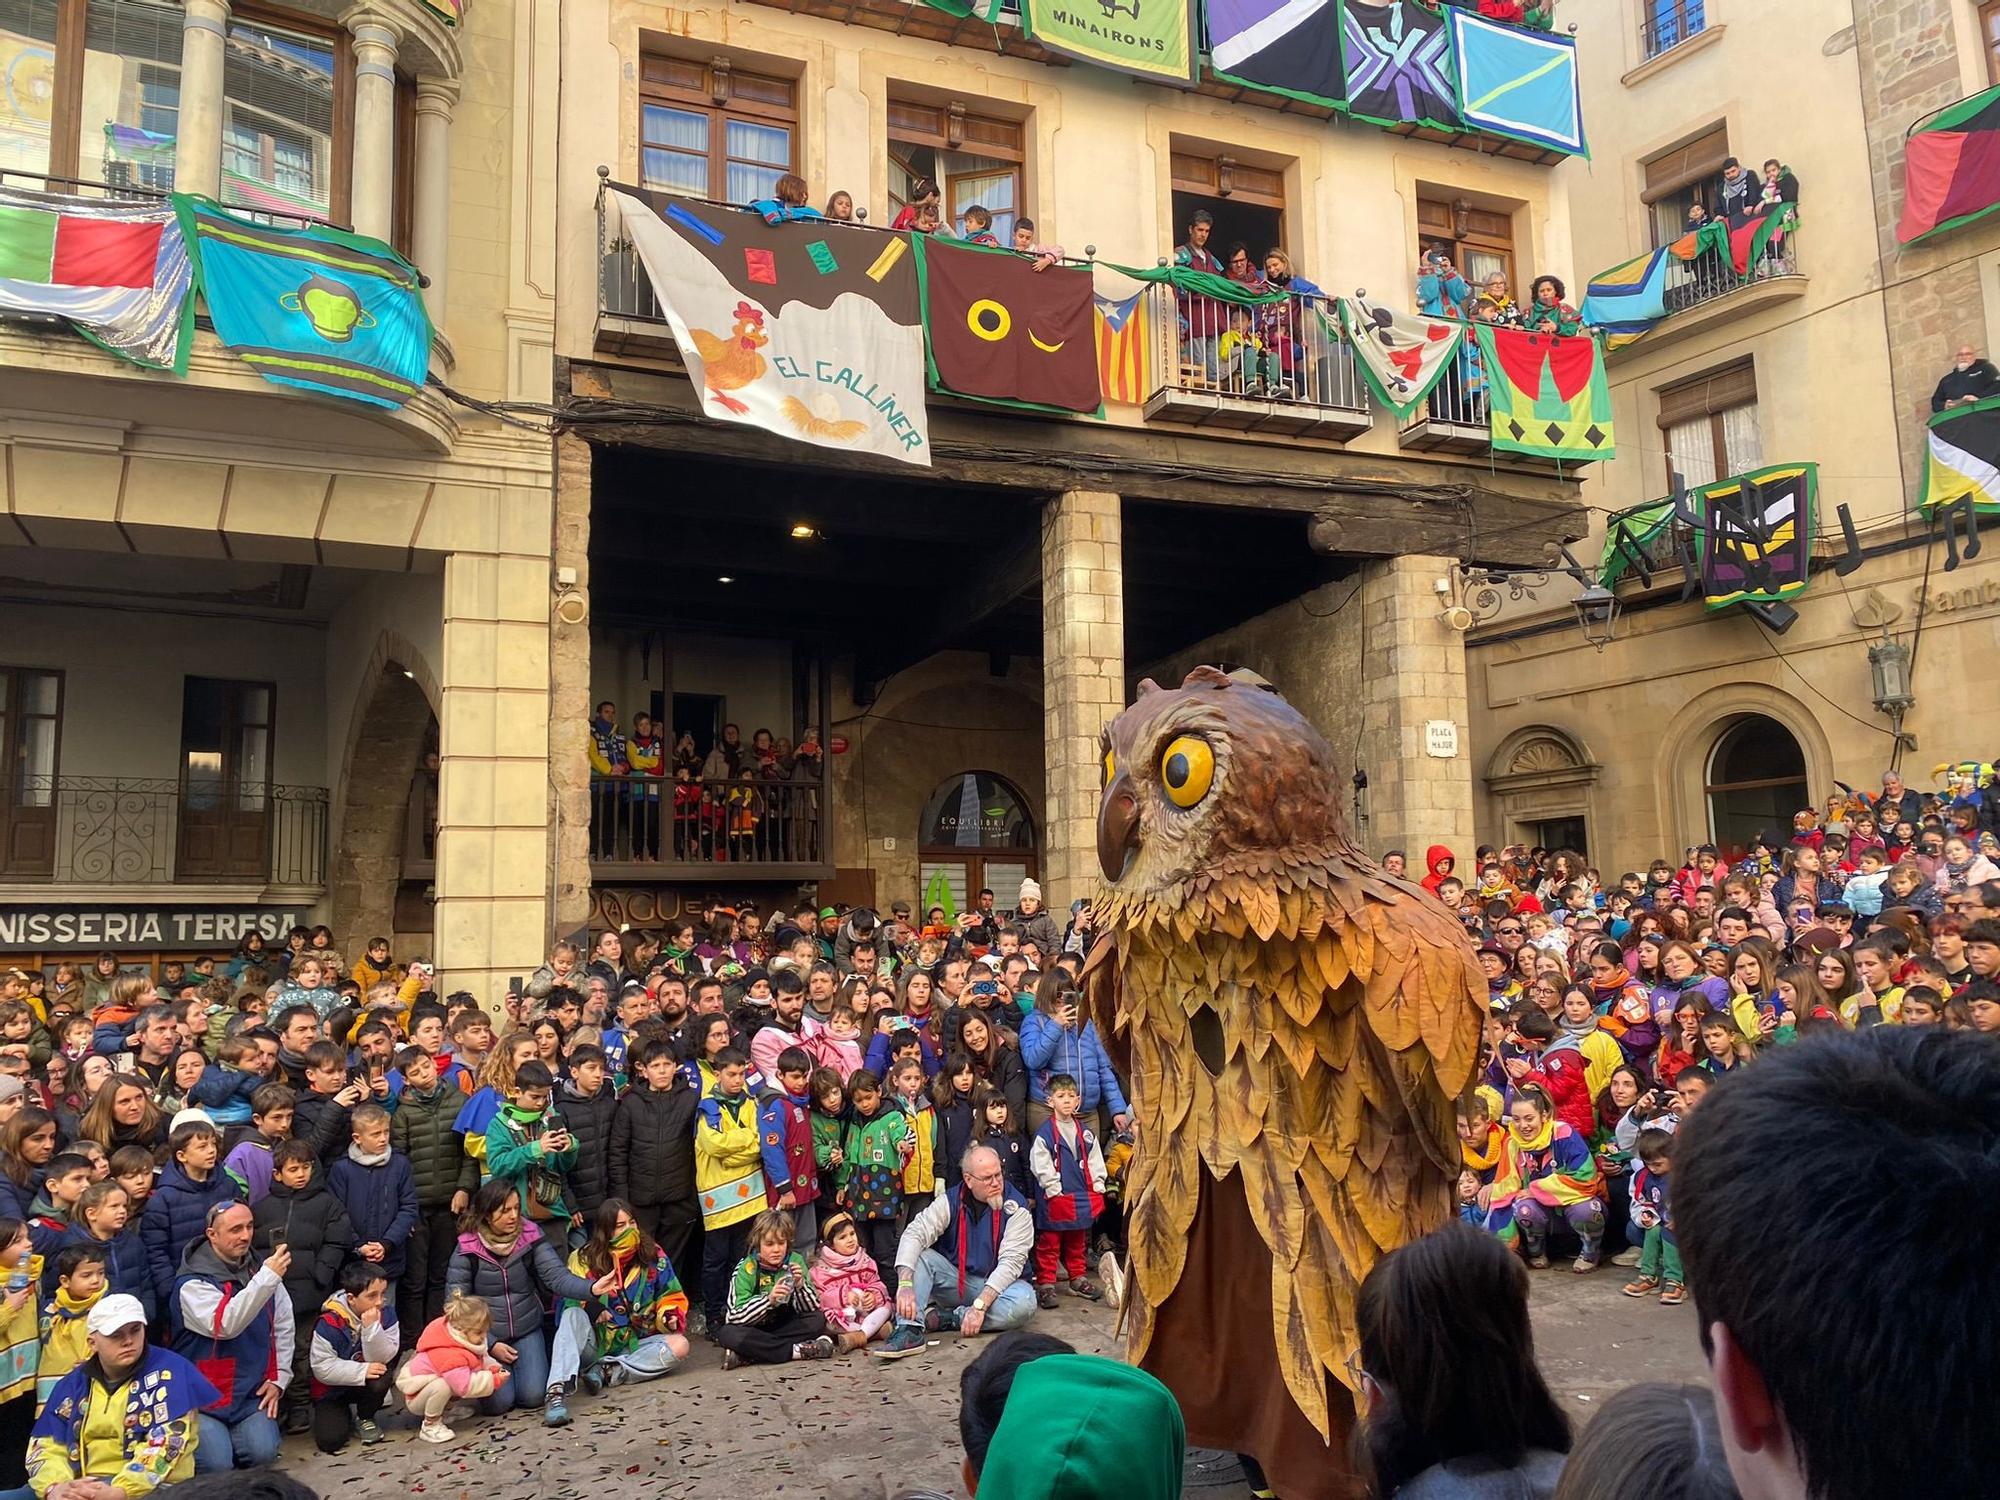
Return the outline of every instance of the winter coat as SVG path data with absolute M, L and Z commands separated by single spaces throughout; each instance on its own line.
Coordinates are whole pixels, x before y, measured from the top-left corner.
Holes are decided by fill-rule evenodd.
M 312 1145 L 323 1167 L 329 1167 L 343 1156 L 352 1138 L 351 1109 L 335 1102 L 335 1097 L 306 1089 L 299 1092 L 296 1102 L 292 1138 L 306 1141 Z
M 328 1187 L 347 1209 L 357 1245 L 378 1242 L 385 1248 L 380 1267 L 393 1286 L 401 1275 L 406 1259 L 407 1242 L 418 1222 L 418 1201 L 410 1161 L 391 1149 L 387 1161 L 375 1167 L 359 1162 L 352 1153 L 334 1164 L 328 1175 Z
M 484 1161 L 487 1178 L 508 1180 L 521 1192 L 524 1213 L 537 1220 L 561 1220 L 571 1217 L 567 1174 L 577 1157 L 576 1137 L 564 1151 L 549 1151 L 542 1142 L 563 1123 L 555 1109 L 545 1109 L 533 1122 L 516 1121 L 503 1106 L 489 1121 L 486 1128 Z
M 854 1117 L 847 1127 L 843 1149 L 844 1163 L 838 1172 L 841 1196 L 859 1222 L 883 1219 L 895 1221 L 902 1204 L 904 1164 L 899 1145 L 908 1129 L 908 1117 L 892 1102 L 884 1101 L 871 1118 Z
M 934 1150 L 937 1171 L 948 1187 L 961 1181 L 961 1164 L 964 1154 L 972 1146 L 979 1123 L 970 1099 L 956 1099 L 952 1104 L 935 1113 L 936 1144 Z
M 1094 1023 L 1086 1021 L 1078 1032 L 1062 1028 L 1051 1015 L 1038 1010 L 1025 1017 L 1021 1037 L 1021 1057 L 1028 1071 L 1030 1098 L 1045 1104 L 1048 1078 L 1062 1072 L 1076 1079 L 1081 1093 L 1081 1114 L 1088 1114 L 1105 1104 L 1116 1115 L 1130 1112 Z
M 1043 907 L 1032 916 L 1022 916 L 1017 913 L 1012 924 L 1022 932 L 1023 942 L 1032 941 L 1036 943 L 1043 957 L 1044 966 L 1053 963 L 1054 956 L 1061 951 L 1062 933 L 1047 908 Z
M 766 1196 L 757 1102 L 746 1095 L 732 1100 L 716 1095 L 699 1101 L 695 1130 L 695 1164 L 704 1228 L 713 1231 L 747 1220 L 764 1209 Z
M 395 1378 L 398 1388 L 407 1396 L 414 1396 L 432 1379 L 443 1379 L 456 1399 L 475 1400 L 491 1395 L 507 1376 L 507 1367 L 491 1355 L 488 1347 L 475 1348 L 460 1339 L 441 1316 L 422 1329 L 415 1354 Z
M 1455 858 L 1448 846 L 1432 845 L 1426 851 L 1427 874 L 1421 881 L 1422 886 L 1433 895 L 1437 895 L 1439 885 L 1451 872 L 1443 871 L 1442 866 L 1449 862 L 1455 865 Z
M 150 1271 L 145 1248 L 136 1226 L 131 1226 L 109 1241 L 95 1239 L 80 1221 L 70 1225 L 56 1253 L 46 1257 L 42 1291 L 52 1297 L 58 1285 L 56 1262 L 61 1249 L 74 1245 L 85 1245 L 105 1253 L 107 1260 L 106 1294 L 123 1293 L 137 1297 L 146 1311 L 149 1323 L 157 1323 L 161 1306 Z
M 617 1101 L 611 1124 L 608 1171 L 610 1194 L 640 1206 L 694 1201 L 697 1189 L 694 1143 L 697 1091 L 677 1072 L 672 1086 L 664 1092 L 654 1091 L 641 1078 Z
M 1545 1450 L 1532 1450 L 1515 1466 L 1503 1468 L 1482 1457 L 1460 1457 L 1432 1466 L 1397 1488 L 1397 1500 L 1548 1500 L 1554 1493 L 1566 1456 Z
M 217 1167 L 204 1183 L 192 1180 L 177 1160 L 169 1160 L 145 1208 L 139 1228 L 155 1296 L 161 1307 L 167 1304 L 180 1271 L 183 1252 L 191 1242 L 205 1237 L 207 1212 L 216 1203 L 239 1201 L 236 1183 Z
M 809 1275 L 829 1324 L 845 1331 L 857 1331 L 866 1314 L 849 1308 L 849 1299 L 856 1294 L 867 1293 L 874 1295 L 876 1308 L 890 1305 L 890 1295 L 878 1267 L 865 1251 L 857 1250 L 853 1258 L 841 1257 L 828 1246 L 821 1245 L 811 1262 Z
M 878 1033 L 869 1041 L 864 1066 L 887 1085 L 892 1056 L 889 1033 Z M 912 1026 L 919 1044 L 921 1062 L 926 1080 L 934 1077 L 940 1065 L 940 1060 L 930 1041 L 927 1029 Z
M 591 1284 L 567 1271 L 560 1253 L 533 1221 L 523 1219 L 519 1236 L 505 1256 L 497 1256 L 476 1233 L 461 1234 L 447 1270 L 447 1294 L 454 1290 L 483 1299 L 492 1313 L 491 1339 L 511 1343 L 541 1329 L 552 1302 L 560 1297 L 588 1303 Z
M 609 1157 L 613 1121 L 617 1105 L 616 1095 L 607 1080 L 593 1097 L 578 1093 L 572 1084 L 565 1081 L 557 1104 L 562 1118 L 578 1145 L 568 1170 L 570 1206 L 579 1213 L 592 1214 L 609 1194 Z
M 467 1155 L 452 1125 L 465 1100 L 462 1092 L 442 1080 L 427 1093 L 419 1093 L 406 1085 L 391 1119 L 391 1146 L 409 1162 L 421 1211 L 447 1210 L 455 1193 L 462 1190 L 469 1195 L 479 1186 L 478 1163 Z
M 274 1180 L 269 1194 L 253 1208 L 253 1251 L 267 1259 L 281 1236 L 291 1250 L 291 1267 L 284 1282 L 294 1308 L 301 1314 L 314 1312 L 338 1286 L 340 1272 L 358 1240 L 345 1205 L 328 1187 L 324 1173 L 316 1169 L 307 1186 L 296 1191 Z
M 0 1171 L 0 1215 L 26 1222 L 32 1217 L 33 1206 L 42 1189 L 45 1173 L 42 1168 L 28 1168 L 23 1182 L 17 1183 L 9 1172 Z

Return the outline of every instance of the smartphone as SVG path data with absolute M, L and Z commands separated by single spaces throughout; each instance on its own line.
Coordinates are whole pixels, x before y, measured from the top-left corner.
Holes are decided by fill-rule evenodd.
M 283 1229 L 274 1229 L 271 1235 L 270 1244 L 270 1250 L 274 1252 L 288 1245 L 288 1233 Z

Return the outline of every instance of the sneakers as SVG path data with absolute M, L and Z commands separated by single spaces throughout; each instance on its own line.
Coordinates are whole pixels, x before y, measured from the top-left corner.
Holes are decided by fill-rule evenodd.
M 551 1388 L 544 1410 L 543 1425 L 549 1428 L 559 1428 L 569 1425 L 571 1418 L 567 1410 L 563 1391 L 559 1388 Z
M 1576 1259 L 1573 1263 L 1572 1269 L 1574 1273 L 1579 1275 L 1592 1273 L 1599 1267 L 1599 1254 L 1594 1250 L 1586 1249 Z
M 926 1347 L 925 1330 L 914 1325 L 899 1323 L 887 1341 L 871 1350 L 878 1357 L 889 1359 L 899 1359 L 923 1352 Z
M 312 1421 L 311 1408 L 307 1407 L 289 1407 L 283 1414 L 282 1428 L 284 1435 L 300 1435 L 312 1431 Z
M 1661 1285 L 1658 1277 L 1643 1274 L 1621 1288 L 1624 1295 L 1635 1298 L 1643 1298 L 1655 1290 Z
M 793 1347 L 791 1357 L 794 1361 L 830 1360 L 834 1352 L 834 1340 L 829 1336 L 823 1335 L 814 1339 L 797 1343 Z
M 418 1437 L 421 1441 L 434 1444 L 442 1444 L 455 1440 L 456 1432 L 438 1419 L 426 1419 L 419 1428 Z
M 1101 1300 L 1104 1294 L 1101 1286 L 1087 1275 L 1068 1282 L 1068 1289 L 1073 1295 L 1094 1301 Z
M 606 1383 L 605 1364 L 599 1362 L 582 1371 L 578 1379 L 584 1391 L 593 1396 L 600 1395 Z
M 1121 1307 L 1125 1293 L 1126 1275 L 1115 1251 L 1107 1251 L 1100 1259 L 1098 1265 L 1098 1277 L 1104 1288 L 1104 1299 L 1113 1308 Z
M 1640 1247 L 1634 1246 L 1619 1252 L 1609 1258 L 1611 1264 L 1621 1267 L 1633 1267 L 1639 1264 L 1643 1256 L 1643 1251 Z
M 1678 1306 L 1685 1302 L 1687 1294 L 1683 1284 L 1669 1281 L 1663 1287 L 1659 1300 L 1662 1306 Z
M 961 1326 L 962 1314 L 961 1309 L 942 1310 L 933 1308 L 926 1311 L 924 1325 L 926 1333 L 957 1332 Z
M 1531 1269 L 1545 1269 L 1549 1267 L 1550 1261 L 1546 1253 L 1541 1251 L 1531 1251 L 1526 1254 L 1526 1265 Z
M 1053 1284 L 1037 1286 L 1036 1291 L 1038 1306 L 1044 1310 L 1054 1310 L 1060 1306 L 1060 1300 Z
M 734 1350 L 725 1350 L 722 1355 L 721 1368 L 725 1371 L 731 1371 L 739 1368 L 742 1362 L 739 1355 Z
M 359 1418 L 356 1425 L 358 1437 L 363 1444 L 371 1446 L 383 1442 L 386 1436 L 379 1424 L 372 1418 Z
M 628 1373 L 623 1363 L 619 1359 L 601 1360 L 596 1368 L 602 1369 L 602 1382 L 605 1389 L 615 1388 L 625 1383 Z

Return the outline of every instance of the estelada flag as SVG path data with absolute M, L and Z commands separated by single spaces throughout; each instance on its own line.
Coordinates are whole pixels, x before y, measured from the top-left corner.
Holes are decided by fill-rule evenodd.
M 2000 87 L 1994 87 L 1956 103 L 1912 128 L 1905 142 L 1906 177 L 1904 206 L 1896 234 L 1907 245 L 1973 222 L 2000 207 Z
M 1611 402 L 1601 349 L 1594 339 L 1513 330 L 1482 323 L 1474 325 L 1487 382 L 1491 444 L 1495 450 L 1517 452 L 1545 458 L 1607 459 L 1615 455 Z
M 1094 333 L 1095 301 L 1090 271 L 1056 264 L 1038 272 L 1033 260 L 1008 250 L 965 245 L 915 233 L 912 237 L 925 324 L 931 388 L 947 393 L 1024 408 L 1098 414 L 1102 409 Z
M 1927 513 L 1968 499 L 1977 511 L 2000 511 L 2000 397 L 1965 407 L 1950 408 L 1929 418 L 1927 463 L 1919 509 Z
M 1144 333 L 1144 319 L 1139 310 L 1144 295 L 1143 291 L 1121 301 L 1099 295 L 1095 295 L 1096 333 L 1099 381 L 1104 400 L 1125 404 L 1139 405 L 1146 396 Z

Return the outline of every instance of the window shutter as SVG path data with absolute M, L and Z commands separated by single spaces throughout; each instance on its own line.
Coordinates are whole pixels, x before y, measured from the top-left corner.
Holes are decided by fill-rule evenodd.
M 1757 391 L 1753 363 L 1745 361 L 1661 390 L 1658 424 L 1663 429 L 1700 417 L 1706 417 L 1757 402 Z
M 1702 182 L 1719 174 L 1729 153 L 1726 126 L 1717 125 L 1692 141 L 1644 164 L 1645 181 L 1641 197 L 1643 203 L 1650 205 L 1691 184 Z

